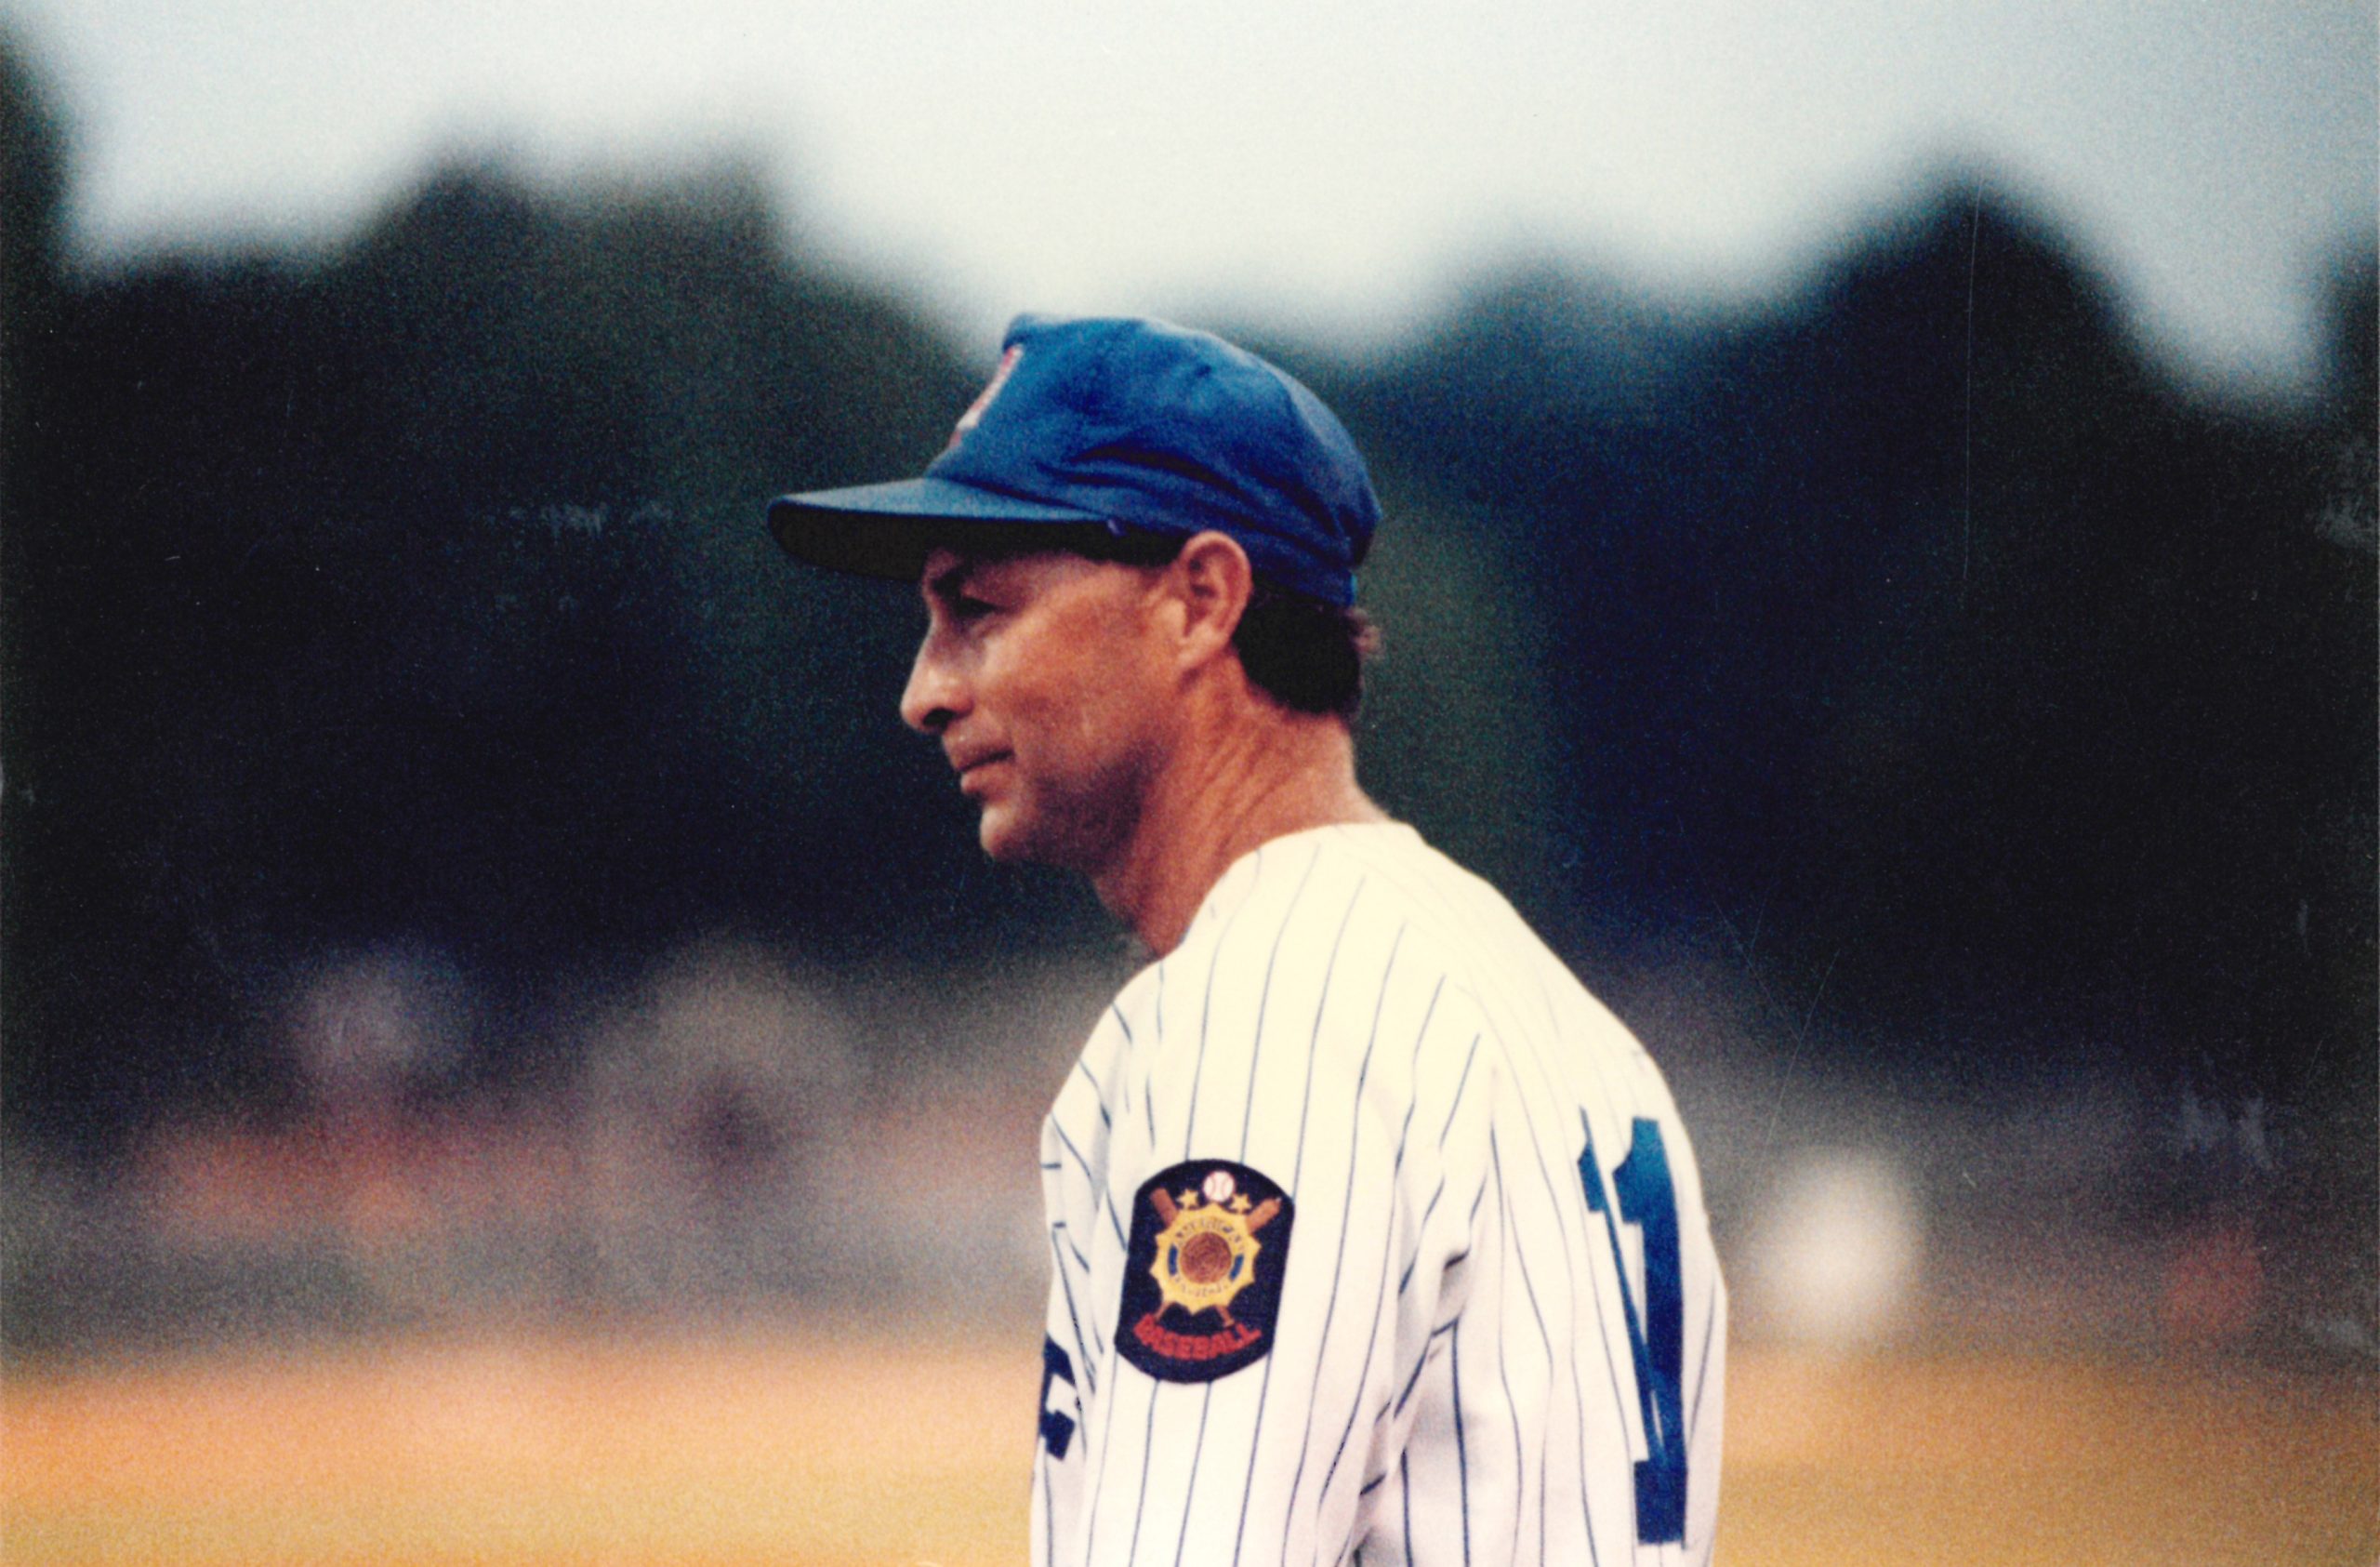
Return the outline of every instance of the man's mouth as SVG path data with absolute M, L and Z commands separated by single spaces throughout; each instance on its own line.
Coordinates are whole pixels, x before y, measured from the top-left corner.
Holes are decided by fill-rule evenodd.
M 985 769 L 1006 760 L 1008 753 L 997 752 L 954 762 L 954 767 L 961 791 L 967 790 L 972 783 L 980 778 Z

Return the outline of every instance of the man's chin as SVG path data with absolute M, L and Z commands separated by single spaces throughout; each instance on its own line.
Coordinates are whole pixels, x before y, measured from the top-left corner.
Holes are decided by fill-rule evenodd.
M 1064 869 L 1084 870 L 1082 857 L 1073 851 L 1077 847 L 1067 836 L 1049 833 L 1046 821 L 1038 824 L 1045 830 L 1036 830 L 1037 819 L 1003 803 L 985 806 L 979 820 L 978 842 L 983 852 L 992 862 L 1013 865 L 1033 864 Z
M 979 845 L 988 858 L 1000 863 L 1023 863 L 1034 859 L 1027 838 L 1012 814 L 1001 805 L 985 805 L 979 821 Z

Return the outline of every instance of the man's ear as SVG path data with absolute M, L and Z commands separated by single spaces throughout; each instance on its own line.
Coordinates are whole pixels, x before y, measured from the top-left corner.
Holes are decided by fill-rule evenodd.
M 1204 663 L 1228 648 L 1253 591 L 1252 568 L 1241 545 L 1221 532 L 1206 531 L 1188 538 L 1168 569 L 1169 585 L 1177 599 L 1182 618 L 1181 655 L 1185 667 Z

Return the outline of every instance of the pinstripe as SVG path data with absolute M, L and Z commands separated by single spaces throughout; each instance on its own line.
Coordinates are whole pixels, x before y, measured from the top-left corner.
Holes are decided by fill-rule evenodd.
M 1215 980 L 1222 965 L 1222 947 L 1253 894 L 1252 889 L 1249 896 L 1234 908 L 1231 918 L 1219 932 L 1212 950 L 1209 955 L 1208 974 L 1199 1028 L 1199 1048 L 1194 1068 L 1190 1108 L 1185 1121 L 1183 1159 L 1188 1158 L 1200 1100 L 1199 1088 L 1203 1076 Z M 1261 880 L 1264 851 L 1260 847 L 1255 853 L 1254 875 Z M 1314 862 L 1310 860 L 1307 868 L 1309 875 Z M 1290 907 L 1295 906 L 1296 896 L 1293 893 Z M 1261 1014 L 1258 1030 L 1261 1036 Z M 1302 878 L 1298 891 L 1302 891 Z
M 1154 1047 L 1161 1052 L 1164 1037 L 1164 1005 L 1168 965 L 1160 963 L 1155 968 L 1155 993 L 1153 1011 L 1155 1039 Z M 1142 1096 L 1150 1149 L 1154 1150 L 1157 1141 L 1154 1103 L 1154 1079 L 1144 1075 Z
M 1490 1146 L 1493 1189 L 1500 1199 L 1497 1213 L 1498 1254 L 1498 1296 L 1500 1304 L 1509 1298 L 1506 1283 L 1511 1252 L 1509 1219 L 1509 1201 L 1495 1137 L 1491 1130 Z M 1498 1382 L 1502 1388 L 1505 1407 L 1513 1421 L 1515 1483 L 1525 1494 L 1527 1460 L 1520 1413 L 1510 1381 L 1505 1335 L 1500 1321 L 1496 1337 Z M 1521 1511 L 1516 1504 L 1513 1509 L 1513 1531 L 1506 1560 L 1517 1555 Z
M 1104 1418 L 1100 1444 L 1100 1474 L 1090 1488 L 1091 1503 L 1082 1536 L 1087 1567 L 1089 1552 L 1097 1541 L 1096 1526 L 1100 1505 L 1106 1494 L 1105 1475 L 1114 1452 L 1112 1441 L 1115 1406 L 1121 1400 L 1109 1400 Z M 1163 1038 L 1163 1006 L 1169 964 L 1161 963 L 1156 965 L 1156 995 L 1155 1007 L 1159 1042 Z M 1144 1091 L 1144 1101 L 1149 1116 L 1152 1147 L 1155 1141 L 1153 1095 Z M 1143 1466 L 1141 1484 L 1144 1493 L 1146 1483 L 1149 1445 L 1144 1438 L 1142 1451 Z M 1156 1390 L 1153 1386 L 1149 1395 L 1152 1430 Z
M 1442 1170 L 1439 1184 L 1423 1214 L 1416 1232 L 1416 1251 L 1400 1279 L 1398 1293 L 1401 1297 L 1409 1283 L 1421 1255 L 1428 1222 L 1446 1189 L 1448 1177 L 1441 1160 Z M 1476 1057 L 1480 1036 L 1474 1036 L 1465 1066 L 1438 1143 L 1438 1149 L 1442 1154 L 1468 1082 L 1471 1067 Z
M 1416 1249 L 1400 1277 L 1397 1294 L 1401 1296 L 1405 1294 L 1418 1266 L 1425 1242 L 1427 1225 L 1446 1189 L 1447 1178 L 1443 1173 L 1438 1184 L 1417 1226 Z
M 1376 1330 L 1368 1336 L 1365 1359 L 1355 1379 L 1356 1397 L 1351 1401 L 1347 1416 L 1317 1496 L 1317 1507 L 1327 1504 L 1328 1497 L 1361 1406 L 1362 1390 L 1368 1386 L 1370 1367 L 1379 1345 L 1378 1324 L 1386 1297 L 1386 1282 L 1391 1250 L 1385 1238 L 1381 1247 L 1381 1269 L 1375 1291 L 1375 1300 L 1371 1319 Z M 1351 1163 L 1362 1120 L 1362 1099 L 1373 1051 L 1377 1044 L 1381 1020 L 1396 958 L 1407 927 L 1400 925 L 1384 968 L 1370 1034 L 1354 1097 L 1355 1106 L 1350 1132 Z M 1388 1199 L 1389 1215 L 1382 1227 L 1384 1235 L 1394 1235 L 1394 1211 L 1396 1205 L 1396 1193 L 1392 1180 Z M 1342 1218 L 1342 1254 L 1343 1258 L 1345 1218 Z M 1316 1382 L 1318 1391 L 1320 1366 L 1317 1359 Z M 1292 1505 L 1296 1494 L 1296 1485 L 1292 1485 Z M 1302 1452 L 1300 1475 L 1302 1471 L 1303 1456 Z M 1316 1395 L 1309 1393 L 1310 1406 Z M 1284 1560 L 1288 1542 L 1284 1540 Z M 1427 1014 L 1423 1025 L 1426 1032 Z
M 1408 1286 L 1420 1261 L 1421 1249 L 1418 1242 L 1415 1255 L 1408 1263 L 1399 1280 L 1398 1294 L 1401 1298 Z M 1446 1189 L 1446 1177 L 1442 1175 L 1438 1186 L 1423 1213 L 1421 1228 L 1425 1230 L 1427 1224 Z M 1450 1268 L 1465 1253 L 1448 1260 L 1445 1266 Z
M 1053 1563 L 1056 1560 L 1055 1525 L 1055 1505 L 1051 1472 L 1052 1462 L 1047 1450 L 1038 1452 L 1037 1460 L 1042 1489 L 1044 1537 L 1042 1560 Z
M 1307 1055 L 1307 1069 L 1300 1113 L 1298 1140 L 1289 1189 L 1293 1194 L 1300 1189 L 1306 1133 L 1311 1109 L 1315 1059 L 1319 1043 L 1321 1021 L 1327 1010 L 1330 980 L 1334 975 L 1338 954 L 1364 883 L 1359 880 L 1355 894 L 1352 896 L 1334 939 L 1316 1003 L 1316 1015 Z M 1236 1530 L 1233 1560 L 1236 1565 L 1244 1546 L 1248 1511 L 1253 1490 L 1253 1478 L 1273 1371 L 1277 1363 L 1275 1356 L 1267 1353 L 1250 1434 L 1249 1474 L 1243 1487 L 1239 1520 Z M 1324 1344 L 1316 1348 L 1318 1376 L 1319 1357 L 1327 1346 L 1329 1314 L 1335 1310 L 1337 1272 L 1334 1268 L 1331 1304 L 1326 1315 Z M 1252 1060 L 1248 1109 L 1252 1113 L 1256 1075 Z M 1248 1121 L 1244 1118 L 1240 1154 L 1245 1160 Z M 1352 1180 L 1354 1151 L 1351 1147 L 1348 1200 L 1352 1201 Z M 1342 1208 L 1341 1240 L 1342 1255 L 1344 1240 L 1344 1212 Z M 1257 1044 L 1262 1045 L 1261 1028 Z
M 1083 1372 L 1089 1390 L 1095 1397 L 1097 1389 L 1096 1372 L 1088 1349 L 1070 1283 L 1067 1279 L 1063 1257 L 1055 1255 L 1057 1245 L 1057 1227 L 1053 1226 L 1051 1233 L 1056 1274 L 1064 1294 L 1069 1318 L 1072 1323 L 1077 1352 L 1083 1361 Z
M 1464 1069 L 1454 1094 L 1446 1123 L 1442 1128 L 1439 1145 L 1442 1150 L 1452 1124 L 1473 1066 L 1475 1062 L 1481 1036 L 1475 1034 L 1467 1056 Z
M 1198 1036 L 1199 1042 L 1196 1058 L 1183 1139 L 1183 1149 L 1182 1157 L 1186 1159 L 1197 1115 L 1208 1039 L 1208 1027 L 1215 978 L 1221 968 L 1222 942 L 1231 928 L 1227 924 L 1218 936 L 1215 950 L 1210 954 L 1206 989 L 1203 997 Z
M 1282 921 L 1268 956 L 1253 1029 L 1248 1090 L 1244 1097 L 1243 1122 L 1238 1147 L 1242 1161 L 1245 1157 L 1265 1036 L 1265 1025 L 1280 949 L 1286 940 L 1298 905 L 1320 856 L 1318 848 L 1283 913 Z M 1339 934 L 1343 936 L 1345 923 L 1343 916 Z M 1337 947 L 1334 942 L 1331 961 L 1335 963 Z M 1352 899 L 1346 914 L 1352 915 L 1354 905 Z M 1183 1158 L 1190 1157 L 1186 1142 Z M 1309 1058 L 1309 1092 L 1311 1077 L 1311 1062 Z M 1326 973 L 1325 992 L 1327 997 L 1328 976 Z
M 1284 910 L 1266 963 L 1264 978 L 1259 998 L 1250 1055 L 1250 1072 L 1239 1153 L 1245 1158 L 1249 1117 L 1252 1112 L 1257 1069 L 1261 1061 L 1264 1029 L 1264 1020 L 1269 1008 L 1274 976 L 1281 946 L 1285 943 L 1296 910 L 1321 855 L 1317 848 Z M 1199 1436 L 1195 1445 L 1189 1473 L 1183 1487 L 1184 1501 L 1182 1533 L 1177 1542 L 1177 1564 L 1184 1549 L 1191 1509 L 1189 1503 L 1195 1494 L 1199 1467 L 1203 1458 L 1203 1439 L 1208 1409 L 1211 1402 L 1212 1382 L 1206 1384 L 1202 1400 Z M 1270 1353 L 1264 1357 L 1266 1387 L 1275 1362 Z M 1211 1009 L 1214 969 L 1210 969 L 1209 1005 Z M 1203 1056 L 1207 1019 L 1202 1015 L 1201 1033 Z M 1302 1160 L 1304 1108 L 1301 1111 L 1301 1158 Z M 1189 1157 L 1190 1139 L 1185 1132 L 1184 1159 Z M 1260 1393 L 1258 1424 L 1261 1428 L 1263 1398 Z M 1245 1499 L 1243 1495 L 1242 1527 L 1245 1521 Z M 1252 1472 L 1254 1441 L 1250 1439 Z M 1193 1122 L 1196 1114 L 1194 1088 Z M 1294 1178 L 1290 1186 L 1294 1196 Z
M 1331 1484 L 1342 1458 L 1355 1421 L 1362 1409 L 1361 1391 L 1368 1383 L 1369 1369 L 1378 1348 L 1379 1335 L 1376 1329 L 1368 1341 L 1365 1359 L 1356 1379 L 1357 1397 L 1352 1401 L 1330 1463 L 1317 1495 L 1317 1507 L 1327 1503 Z M 1382 1245 L 1381 1275 L 1377 1282 L 1373 1321 L 1377 1324 L 1387 1296 L 1386 1284 L 1389 1251 Z M 1372 1488 L 1368 1485 L 1359 1489 L 1359 1495 Z
M 1445 989 L 1445 977 L 1442 974 L 1434 989 L 1421 1026 L 1417 1030 L 1412 1061 L 1408 1067 L 1407 1111 L 1400 1127 L 1399 1138 L 1392 1167 L 1392 1181 L 1402 1171 L 1412 1119 L 1419 1106 L 1418 1075 L 1420 1055 L 1439 999 Z M 1400 1281 L 1398 1293 L 1400 1298 L 1411 1276 L 1413 1265 L 1409 1264 Z M 1428 1215 L 1426 1211 L 1416 1229 L 1417 1238 L 1426 1228 Z
M 1095 1096 L 1094 1103 L 1103 1123 L 1112 1128 L 1112 1118 L 1105 1103 L 1105 1092 L 1085 1063 L 1078 1059 L 1075 1069 L 1091 1084 Z
M 1694 1397 L 1679 1439 L 1691 1448 L 1693 1434 L 1700 1429 L 1699 1411 L 1702 1394 L 1707 1383 L 1708 1367 L 1718 1308 L 1719 1291 L 1714 1287 L 1709 1293 L 1706 1308 L 1706 1318 L 1702 1332 L 1702 1346 L 1696 1371 Z M 1685 1544 L 1682 1540 L 1675 1547 L 1682 1558 L 1685 1553 Z M 1690 1487 L 1696 1483 L 1690 1472 L 1687 1481 Z M 1702 1483 L 1711 1483 L 1707 1478 Z
M 1592 1493 L 1586 1473 L 1585 1401 L 1580 1369 L 1576 1332 L 1577 1308 L 1580 1281 L 1570 1243 L 1567 1214 L 1577 1212 L 1581 1228 L 1581 1245 L 1585 1245 L 1583 1203 L 1575 1208 L 1555 1193 L 1550 1166 L 1541 1154 L 1538 1163 L 1544 1181 L 1565 1259 L 1566 1345 L 1574 1407 L 1581 1428 L 1579 1447 L 1579 1491 L 1582 1521 L 1593 1555 L 1598 1560 L 1593 1523 Z M 1597 1338 L 1605 1347 L 1607 1373 L 1616 1378 L 1616 1367 L 1610 1358 L 1610 1335 L 1604 1317 L 1602 1296 L 1590 1279 L 1587 1292 L 1596 1312 Z
M 1114 1202 L 1113 1196 L 1106 1183 L 1101 1183 L 1096 1192 L 1099 1208 L 1107 1215 L 1111 1228 L 1116 1234 L 1119 1247 L 1129 1248 L 1129 1242 L 1125 1228 Z
M 1136 1498 L 1133 1529 L 1124 1560 L 1129 1566 L 1137 1557 L 1137 1545 L 1140 1528 L 1144 1513 L 1149 1465 L 1154 1447 L 1155 1408 L 1158 1398 L 1164 1390 L 1164 1385 L 1153 1382 L 1150 1388 L 1147 1423 L 1142 1446 L 1143 1463 L 1140 1483 Z
M 1566 1202 L 1557 1193 L 1553 1179 L 1554 1162 L 1539 1135 L 1536 1119 L 1525 1107 L 1524 1117 L 1554 1222 L 1554 1230 L 1563 1251 L 1570 1325 L 1565 1335 L 1570 1352 L 1564 1357 L 1568 1365 L 1576 1414 L 1583 1428 L 1585 1402 L 1578 1365 L 1575 1331 L 1578 1272 L 1569 1232 L 1570 1215 L 1576 1214 L 1582 1247 L 1590 1244 L 1585 1233 L 1586 1216 L 1583 1205 Z M 1599 1561 L 1599 1554 L 1594 1547 L 1590 1489 L 1586 1473 L 1586 1444 L 1582 1428 L 1579 1449 L 1579 1486 L 1582 1522 L 1589 1541 L 1591 1553 Z M 1564 1097 L 1535 1041 L 1524 1035 L 1531 1063 L 1542 1085 L 1542 1096 L 1549 1105 Z M 1605 1346 L 1607 1370 L 1616 1380 L 1616 1367 L 1610 1360 L 1610 1336 L 1604 1321 L 1600 1293 L 1592 1291 L 1597 1313 L 1598 1337 Z M 1551 997 L 1543 997 L 1550 1022 L 1554 1009 Z M 1541 1309 L 1538 1320 L 1541 1335 L 1546 1331 Z M 1524 1284 L 1529 1283 L 1524 1258 Z M 1538 1306 L 1532 1287 L 1531 1301 L 1533 1308 Z
M 1416 1032 L 1412 1060 L 1408 1067 L 1407 1112 L 1402 1123 L 1393 1168 L 1393 1175 L 1401 1171 L 1412 1118 L 1419 1105 L 1418 1074 L 1420 1055 L 1439 999 L 1445 990 L 1446 977 L 1441 974 L 1434 989 L 1420 1026 Z M 1400 926 L 1400 941 L 1405 927 Z
M 1464 1431 L 1460 1375 L 1460 1353 L 1462 1336 L 1459 1330 L 1451 1338 L 1448 1357 L 1450 1395 L 1458 1467 L 1459 1494 L 1462 1529 L 1462 1560 L 1467 1567 L 1471 1560 L 1470 1515 L 1468 1480 L 1467 1445 Z
M 1581 1428 L 1578 1448 L 1580 1514 L 1592 1555 L 1599 1562 L 1593 1524 L 1591 1493 L 1586 1471 L 1585 1401 L 1579 1366 L 1576 1329 L 1579 1280 L 1568 1230 L 1568 1215 L 1576 1211 L 1581 1228 L 1581 1245 L 1585 1245 L 1583 1204 L 1566 1203 L 1553 1184 L 1552 1166 L 1540 1147 L 1537 1161 L 1564 1257 L 1564 1298 L 1566 1306 L 1565 1361 L 1568 1368 L 1575 1412 Z M 1606 1345 L 1608 1370 L 1609 1335 L 1604 1324 L 1600 1294 L 1590 1290 L 1597 1314 L 1597 1338 Z M 1541 1309 L 1538 1315 L 1541 1334 L 1546 1330 Z M 1524 1283 L 1529 1283 L 1524 1257 Z M 1532 1287 L 1531 1301 L 1534 1309 L 1538 1305 Z M 1537 1139 L 1531 1123 L 1532 1143 Z
M 1427 1364 L 1432 1347 L 1437 1337 L 1454 1332 L 1460 1321 L 1459 1316 L 1433 1330 L 1422 1352 L 1398 1398 L 1389 1412 L 1391 1415 L 1400 1413 L 1415 1389 Z
M 1070 1154 L 1081 1170 L 1087 1184 L 1094 1192 L 1102 1185 L 1087 1159 L 1067 1135 L 1064 1125 L 1053 1114 L 1049 1123 L 1066 1152 Z
M 1409 1452 L 1399 1454 L 1400 1489 L 1402 1504 L 1405 1560 L 1408 1567 L 1414 1557 L 1411 1529 L 1411 1510 L 1409 1464 Z
M 1315 1369 L 1306 1406 L 1311 1413 L 1317 1399 L 1338 1302 L 1337 1280 L 1343 1276 L 1348 1228 L 1355 1193 L 1354 1174 L 1359 1159 L 1362 1115 L 1362 1094 L 1379 1036 L 1379 1026 L 1394 968 L 1396 946 L 1401 944 L 1403 931 L 1401 926 L 1383 972 L 1353 1098 L 1355 1108 L 1351 1126 L 1348 1155 L 1349 1174 L 1344 1183 L 1336 1256 L 1332 1270 L 1333 1287 L 1315 1355 Z M 1310 1440 L 1301 1445 L 1298 1466 L 1294 1473 L 1287 1509 L 1293 1515 L 1311 1448 Z M 1310 1046 L 1307 1093 L 1310 1105 L 1313 1059 L 1318 1050 Z M 1316 1044 L 1318 1048 L 1322 1007 L 1318 1003 L 1316 1023 Z M 1368 1374 L 1370 1359 L 1370 1345 L 1368 1340 L 1364 1374 Z M 1281 1560 L 1285 1564 L 1289 1539 L 1285 1530 Z M 1302 1135 L 1299 1160 L 1302 1166 L 1303 1138 Z M 1348 913 L 1351 917 L 1355 903 L 1351 898 Z M 1364 1378 L 1359 1374 L 1356 1385 L 1359 1391 Z M 1359 882 L 1356 895 L 1359 898 L 1363 883 Z M 1343 938 L 1345 924 L 1343 919 L 1340 936 Z M 1338 950 L 1334 945 L 1333 965 Z M 1352 1425 L 1354 1408 L 1348 1416 Z M 1327 998 L 1328 976 L 1324 986 Z
M 1360 881 L 1335 935 L 1317 997 L 1315 1018 L 1310 1036 L 1300 1118 L 1300 1136 L 1294 1160 L 1290 1191 L 1299 1190 L 1304 1148 L 1304 1132 L 1311 1105 L 1315 1066 L 1319 1051 L 1322 1018 L 1327 1011 L 1330 987 L 1348 925 L 1363 889 Z M 1249 1110 L 1252 1112 L 1257 1077 L 1256 1063 L 1252 1058 L 1248 1101 Z M 1247 1156 L 1249 1119 L 1245 1113 L 1239 1155 L 1244 1162 Z M 1363 1063 L 1368 1068 L 1369 1044 Z M 1376 1011 L 1374 1026 L 1375 1040 L 1378 1016 Z M 1385 995 L 1385 975 L 1382 992 Z
M 1555 1359 L 1552 1337 L 1527 1266 L 1526 1250 L 1516 1250 L 1514 1256 L 1539 1331 L 1550 1372 Z M 1545 1515 L 1549 1487 L 1545 1482 L 1542 1471 L 1544 1454 L 1540 1451 L 1540 1556 L 1541 1560 L 1546 1554 L 1547 1530 Z M 1501 1151 L 1491 1134 L 1491 1153 L 1496 1162 L 1498 1181 L 1501 1189 L 1504 1181 L 1501 1162 Z M 1575 1389 L 1575 1363 L 1573 1360 L 1573 1381 Z M 1581 1474 L 1582 1495 L 1584 1491 L 1582 1464 Z M 1589 1538 L 1592 1552 L 1593 1537 L 1590 1530 Z M 1503 1200 L 1509 1202 L 1509 1192 Z
M 1710 1295 L 1702 1335 L 1703 1342 L 1696 1374 L 1696 1394 L 1687 1417 L 1686 1428 L 1689 1432 L 1699 1425 L 1699 1414 L 1702 1391 L 1705 1385 L 1711 1344 L 1712 1339 L 1712 1328 L 1716 1316 L 1718 1294 L 1714 1289 Z
M 1195 1439 L 1191 1474 L 1183 1488 L 1183 1503 L 1181 1531 L 1178 1535 L 1175 1561 L 1178 1567 L 1184 1550 L 1189 1524 L 1194 1512 L 1195 1488 L 1198 1460 L 1203 1454 L 1205 1431 L 1213 1391 L 1213 1382 L 1208 1382 L 1203 1388 L 1198 1431 Z
M 1105 1492 L 1104 1480 L 1109 1459 L 1113 1453 L 1112 1439 L 1115 1409 L 1121 1401 L 1119 1397 L 1106 1400 L 1100 1441 L 1101 1456 L 1099 1482 L 1090 1488 L 1091 1506 L 1083 1534 L 1086 1567 L 1090 1549 L 1096 1540 L 1096 1524 L 1100 1503 Z M 1156 1392 L 1153 1386 L 1150 1391 L 1152 1406 Z M 1120 1396 L 1120 1387 L 1116 1389 Z

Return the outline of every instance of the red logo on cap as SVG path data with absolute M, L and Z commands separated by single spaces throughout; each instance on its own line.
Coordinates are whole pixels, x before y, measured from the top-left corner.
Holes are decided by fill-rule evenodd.
M 945 448 L 954 447 L 979 424 L 983 416 L 1003 387 L 1022 357 L 1023 347 L 1019 344 L 1010 346 L 1003 354 L 996 370 L 983 390 L 958 420 Z

